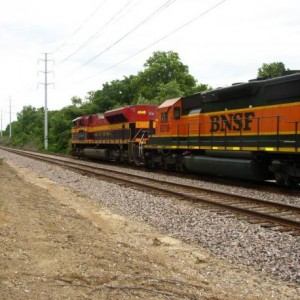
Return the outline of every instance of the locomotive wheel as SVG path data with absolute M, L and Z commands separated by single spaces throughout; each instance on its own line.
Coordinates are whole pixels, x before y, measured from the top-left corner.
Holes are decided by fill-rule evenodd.
M 277 184 L 282 186 L 286 185 L 287 181 L 288 181 L 288 177 L 285 173 L 277 171 L 276 173 L 275 171 L 275 179 Z
M 295 188 L 299 186 L 299 182 L 298 180 L 293 178 L 289 176 L 286 173 L 282 172 L 277 172 L 279 171 L 275 172 L 275 179 L 277 184 L 282 186 L 286 186 Z
M 290 187 L 295 188 L 299 188 L 299 181 L 295 180 L 291 180 L 290 185 Z
M 154 169 L 155 167 L 153 160 L 153 158 L 151 157 L 146 157 L 145 160 L 145 167 L 149 169 Z
M 184 172 L 184 169 L 182 161 L 178 161 L 177 160 L 176 165 L 175 167 L 177 172 Z

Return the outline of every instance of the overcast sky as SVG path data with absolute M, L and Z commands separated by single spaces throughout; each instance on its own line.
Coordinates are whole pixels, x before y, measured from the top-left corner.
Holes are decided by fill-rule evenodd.
M 44 82 L 44 74 L 37 71 L 44 71 L 45 63 L 37 60 L 46 58 L 43 53 L 47 52 L 49 61 L 48 71 L 55 71 L 48 74 L 48 82 L 56 85 L 48 85 L 48 110 L 58 109 L 71 104 L 71 96 L 78 96 L 84 99 L 88 91 L 101 89 L 103 83 L 136 74 L 143 69 L 143 65 L 154 51 L 174 51 L 178 53 L 182 62 L 188 66 L 190 73 L 201 83 L 205 83 L 215 87 L 224 86 L 254 78 L 257 74 L 257 69 L 264 63 L 283 62 L 288 69 L 300 69 L 300 0 L 294 0 L 168 0 L 4 0 L 0 0 L 0 108 L 2 112 L 2 130 L 9 123 L 9 100 L 11 96 L 12 120 L 16 120 L 16 113 L 21 111 L 24 106 L 31 105 L 37 108 L 44 106 L 44 87 L 41 83 L 37 89 L 38 82 Z

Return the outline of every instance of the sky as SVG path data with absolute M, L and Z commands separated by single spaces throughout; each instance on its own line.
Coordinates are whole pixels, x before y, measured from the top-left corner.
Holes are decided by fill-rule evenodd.
M 71 98 L 76 95 L 84 100 L 88 92 L 103 88 L 101 84 L 136 74 L 143 70 L 145 61 L 156 51 L 174 51 L 178 53 L 182 63 L 188 66 L 190 74 L 200 83 L 204 83 L 214 87 L 226 86 L 256 78 L 258 69 L 263 63 L 282 62 L 291 70 L 300 69 L 300 0 L 294 0 L 105 0 L 0 0 L 0 120 L 4 131 L 8 123 L 17 119 L 17 113 L 22 111 L 24 106 L 43 107 L 45 103 L 45 53 L 47 53 L 47 91 L 47 106 L 49 110 L 57 110 L 71 104 Z

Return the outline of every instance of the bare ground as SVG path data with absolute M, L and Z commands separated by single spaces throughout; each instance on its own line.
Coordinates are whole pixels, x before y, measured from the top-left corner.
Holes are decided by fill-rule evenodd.
M 109 211 L 93 200 L 82 196 L 45 178 L 41 178 L 29 170 L 15 166 L 9 161 L 0 165 L 0 299 L 7 299 L 299 299 L 300 295 L 299 288 L 264 276 L 249 269 L 232 265 L 211 256 L 197 245 L 190 245 L 168 236 L 145 224 L 130 220 Z

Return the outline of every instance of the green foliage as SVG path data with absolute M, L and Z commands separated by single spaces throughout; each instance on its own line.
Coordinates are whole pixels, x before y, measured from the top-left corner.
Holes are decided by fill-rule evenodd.
M 41 149 L 43 144 L 43 133 L 44 113 L 44 109 L 42 108 L 37 109 L 31 106 L 25 106 L 21 112 L 17 114 L 17 121 L 12 123 L 12 131 L 14 134 L 12 135 L 11 144 L 14 146 L 20 146 L 31 145 L 30 148 Z
M 263 63 L 262 67 L 258 69 L 258 78 L 273 77 L 271 78 L 281 76 L 283 72 L 288 70 L 282 62 L 273 62 L 273 63 L 266 64 L 268 63 Z
M 197 84 L 192 90 L 191 94 L 202 92 L 213 89 L 208 85 L 206 84 Z
M 172 51 L 167 52 L 156 52 L 148 59 L 144 65 L 145 69 L 140 72 L 136 76 L 132 75 L 121 80 L 115 80 L 104 84 L 101 90 L 89 92 L 87 98 L 88 103 L 95 109 L 95 112 L 104 112 L 116 107 L 134 104 L 158 104 L 167 99 L 197 92 L 199 89 L 204 90 L 207 85 L 203 85 L 197 86 L 196 81 L 193 76 L 189 74 L 188 67 L 181 62 L 178 54 Z
M 169 99 L 175 98 L 183 96 L 184 92 L 180 90 L 180 86 L 175 79 L 165 84 L 161 84 L 158 88 L 157 98 L 156 96 L 154 99 L 155 100 L 154 102 L 155 104 L 159 104 L 163 102 L 164 100 Z
M 178 53 L 171 51 L 166 52 L 156 52 L 148 59 L 144 65 L 145 69 L 139 73 L 133 80 L 132 84 L 135 91 L 147 99 L 153 99 L 157 97 L 162 85 L 164 85 L 172 81 L 176 81 L 179 87 L 179 90 L 183 92 L 183 94 L 189 94 L 190 92 L 196 84 L 196 81 L 193 76 L 189 74 L 188 67 L 181 62 Z
M 30 106 L 25 106 L 21 112 L 17 116 L 17 121 L 12 122 L 12 136 L 9 145 L 22 147 L 27 149 L 42 150 L 44 149 L 44 109 L 42 108 L 37 109 Z M 68 106 L 59 111 L 48 111 L 48 133 L 49 151 L 66 153 L 68 150 L 69 141 L 71 137 L 72 120 L 79 116 L 86 114 L 87 107 L 83 105 L 83 108 L 72 105 L 73 106 Z M 7 136 L 0 141 L 7 144 Z M 8 136 L 8 127 L 5 132 Z
M 77 117 L 86 114 L 84 110 L 80 107 L 74 105 L 65 107 L 59 111 L 53 111 L 49 120 L 49 141 L 48 139 L 49 145 L 48 150 L 52 152 L 68 153 L 70 149 L 69 148 L 69 140 L 71 139 L 71 135 L 72 121 Z
M 152 101 L 145 98 L 140 94 L 139 94 L 134 104 L 155 104 L 151 102 Z
M 75 106 L 81 106 L 82 104 L 82 99 L 80 97 L 74 96 L 71 98 L 72 105 Z
M 104 112 L 113 108 L 120 104 L 123 106 L 133 104 L 135 95 L 134 91 L 132 87 L 132 81 L 135 76 L 129 76 L 131 77 L 126 77 L 122 80 L 115 80 L 109 83 L 104 83 L 101 90 L 89 92 L 87 98 L 88 102 L 92 104 L 95 109 L 95 112 Z
M 95 109 L 95 111 L 102 112 L 104 112 L 112 108 L 117 101 L 112 98 L 106 93 L 107 91 L 100 90 L 96 90 L 98 91 L 90 92 L 88 99 L 88 100 L 90 103 Z

